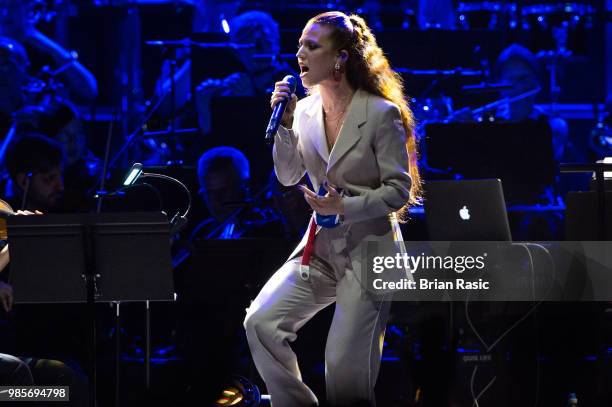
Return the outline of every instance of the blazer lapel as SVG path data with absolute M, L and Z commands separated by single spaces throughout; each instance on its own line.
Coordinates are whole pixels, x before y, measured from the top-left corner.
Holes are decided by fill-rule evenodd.
M 361 137 L 361 132 L 360 128 L 367 120 L 367 104 L 368 94 L 361 90 L 357 90 L 352 99 L 347 116 L 334 146 L 332 149 L 327 168 L 327 172 L 342 158 Z
M 313 95 L 313 101 L 310 106 L 305 109 L 305 112 L 308 117 L 308 120 L 305 126 L 305 130 L 308 137 L 323 160 L 328 164 L 329 158 L 329 153 L 326 140 L 320 99 L 320 95 Z

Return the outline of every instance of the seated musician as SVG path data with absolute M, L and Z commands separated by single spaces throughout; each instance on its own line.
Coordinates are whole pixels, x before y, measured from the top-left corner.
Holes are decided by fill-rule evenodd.
M 25 97 L 23 90 L 26 87 L 28 79 L 27 71 L 29 64 L 29 60 L 24 47 L 16 41 L 10 38 L 2 36 L 0 39 L 0 72 L 3 72 L 0 76 L 0 135 L 4 138 L 13 123 L 15 113 L 24 107 Z
M 280 61 L 276 57 L 280 52 L 280 40 L 278 24 L 269 14 L 258 11 L 249 11 L 238 16 L 230 21 L 230 37 L 233 42 L 240 44 L 254 44 L 254 48 L 240 50 L 238 56 L 245 68 L 245 72 L 236 72 L 221 80 L 208 79 L 202 82 L 197 88 L 195 101 L 197 108 L 199 125 L 203 133 L 208 134 L 211 128 L 210 102 L 213 97 L 220 96 L 246 96 L 267 95 L 273 88 L 275 82 L 290 74 L 296 76 L 295 71 L 285 62 Z M 305 93 L 300 82 L 296 93 L 301 96 Z M 254 58 L 256 54 L 269 55 L 269 58 Z
M 86 379 L 77 366 L 72 367 L 58 360 L 26 356 L 15 357 L 7 353 L 0 353 L 0 385 L 7 385 L 30 386 L 34 385 L 45 386 L 70 386 L 70 406 L 87 406 L 87 386 Z M 9 247 L 6 241 L 0 239 L 0 303 L 2 311 L 7 315 L 13 311 L 13 287 L 6 281 L 7 273 L 6 269 L 9 264 Z M 0 324 L 4 325 L 0 339 L 0 348 L 2 352 L 15 352 L 19 354 L 23 348 L 16 344 L 18 340 L 12 326 L 5 319 L 5 314 L 0 319 Z M 32 215 L 35 213 L 28 211 L 17 211 L 16 215 Z M 37 210 L 36 214 L 41 214 Z
M 501 97 L 511 98 L 541 86 L 538 78 L 539 68 L 538 61 L 531 51 L 519 44 L 512 44 L 501 52 L 496 61 L 496 73 L 501 82 L 511 85 L 510 89 L 502 92 Z M 561 117 L 553 116 L 539 109 L 536 105 L 536 94 L 505 105 L 499 113 L 503 118 L 512 121 L 521 121 L 529 119 L 538 120 L 548 120 L 552 132 L 555 161 L 562 161 L 567 153 L 572 149 L 568 139 L 569 133 L 567 124 Z
M 54 212 L 60 211 L 62 207 L 62 199 L 64 190 L 63 175 L 63 157 L 61 145 L 45 136 L 37 134 L 30 134 L 18 138 L 9 148 L 7 156 L 7 166 L 10 178 L 12 182 L 7 194 L 12 207 L 31 211 Z
M 61 97 L 56 97 L 55 92 L 43 95 L 40 91 L 34 99 L 29 91 L 31 79 L 28 74 L 30 63 L 25 48 L 18 42 L 8 37 L 0 37 L 0 71 L 4 74 L 0 75 L 0 167 L 4 167 L 7 159 L 6 148 L 13 143 L 19 134 L 26 134 L 30 132 L 38 132 L 60 142 L 65 157 L 66 191 L 66 207 L 72 211 L 83 211 L 88 202 L 85 191 L 91 191 L 100 169 L 100 162 L 87 147 L 87 137 L 82 119 L 73 103 Z M 1 182 L 7 182 L 4 177 Z
M 249 237 L 260 237 L 281 238 L 283 234 L 283 229 L 278 216 L 272 209 L 261 205 L 254 201 L 250 192 L 250 173 L 249 162 L 242 152 L 232 147 L 216 147 L 202 154 L 198 164 L 198 178 L 200 186 L 199 193 L 211 216 L 196 226 L 191 236 L 191 240 L 208 239 L 233 239 Z
M 555 163 L 582 161 L 575 156 L 576 151 L 569 138 L 569 131 L 567 123 L 562 118 L 543 111 L 536 106 L 536 94 L 502 106 L 498 113 L 502 118 L 511 121 L 537 120 L 548 122 L 552 136 L 552 146 Z M 512 86 L 504 92 L 500 96 L 507 98 L 511 98 L 537 88 L 540 84 L 539 77 L 540 69 L 539 62 L 531 51 L 519 44 L 512 44 L 500 53 L 496 62 L 496 73 L 499 80 Z M 517 229 L 516 236 L 524 239 L 545 240 L 554 240 L 559 238 L 562 230 L 562 213 L 557 212 L 541 213 L 526 213 L 521 216 L 515 215 L 512 221 L 516 223 Z M 562 198 L 568 190 L 575 189 L 572 184 L 576 179 L 569 180 L 566 176 L 557 176 L 553 185 L 544 186 L 542 190 L 534 191 L 525 191 L 525 197 L 516 197 L 514 204 L 528 205 L 537 204 L 557 205 L 563 202 Z
M 211 98 L 219 96 L 246 96 L 267 95 L 273 87 L 275 82 L 289 74 L 296 75 L 295 71 L 286 63 L 279 60 L 278 56 L 280 52 L 280 37 L 278 24 L 269 14 L 259 11 L 249 11 L 232 18 L 229 22 L 229 39 L 236 44 L 253 44 L 254 48 L 240 49 L 237 56 L 244 66 L 244 72 L 235 72 L 222 79 L 206 79 L 197 86 L 195 97 L 198 124 L 202 133 L 206 134 L 210 133 L 212 120 L 210 109 Z M 175 87 L 175 102 L 174 107 L 180 112 L 190 99 L 191 95 L 191 60 L 188 56 L 185 60 L 176 70 L 174 83 Z M 171 111 L 171 104 L 168 97 L 171 93 L 170 69 L 165 69 L 165 73 L 158 82 L 156 93 L 158 98 L 164 98 L 160 107 L 160 113 L 165 116 L 169 116 Z M 297 94 L 302 96 L 304 91 L 300 84 Z M 256 54 L 266 56 L 255 58 Z M 202 31 L 196 27 L 193 31 Z
M 77 60 L 77 54 L 67 50 L 36 28 L 35 23 L 28 9 L 32 2 L 20 0 L 7 0 L 3 3 L 4 9 L 0 16 L 0 35 L 10 38 L 22 44 L 26 49 L 35 71 L 41 70 L 43 66 L 49 66 L 51 70 L 57 72 L 57 79 L 65 85 L 62 90 L 64 91 L 63 96 L 68 97 L 78 102 L 85 103 L 93 101 L 98 93 L 97 82 L 93 74 Z

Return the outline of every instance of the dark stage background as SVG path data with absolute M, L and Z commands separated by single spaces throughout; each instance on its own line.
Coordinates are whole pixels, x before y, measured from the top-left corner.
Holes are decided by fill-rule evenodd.
M 23 198 L 16 176 L 9 171 L 13 144 L 34 131 L 56 141 L 63 154 L 61 203 L 40 210 L 67 213 L 164 211 L 170 220 L 185 210 L 186 195 L 180 186 L 158 179 L 115 193 L 134 161 L 142 163 L 146 172 L 165 174 L 181 181 L 193 194 L 187 226 L 172 231 L 167 254 L 172 257 L 175 301 L 153 302 L 147 315 L 144 302 L 122 303 L 119 330 L 112 304 L 97 304 L 97 394 L 99 406 L 126 405 L 177 406 L 205 405 L 215 386 L 237 372 L 267 392 L 252 363 L 242 328 L 244 311 L 268 277 L 286 260 L 304 230 L 309 214 L 299 191 L 274 181 L 271 155 L 262 137 L 270 115 L 269 96 L 275 81 L 300 72 L 295 56 L 300 32 L 309 18 L 328 9 L 357 13 L 365 18 L 393 66 L 404 79 L 405 92 L 416 117 L 420 151 L 419 166 L 425 181 L 501 178 L 513 240 L 598 240 L 597 194 L 591 173 L 560 173 L 560 163 L 594 163 L 612 155 L 612 38 L 611 5 L 604 0 L 564 2 L 548 0 L 487 1 L 427 0 L 235 1 L 197 0 L 0 0 L 0 142 L 10 150 L 0 150 L 2 197 L 19 209 Z M 612 406 L 612 305 L 608 303 L 544 303 L 492 349 L 487 349 L 467 322 L 468 313 L 491 342 L 529 310 L 529 304 L 485 303 L 418 303 L 396 302 L 387 331 L 382 366 L 376 389 L 379 406 L 571 406 L 573 392 L 581 406 Z M 0 352 L 19 356 L 56 359 L 66 362 L 85 382 L 93 375 L 85 304 L 17 304 L 2 316 Z M 249 177 L 217 180 L 236 192 L 215 210 L 205 176 L 197 176 L 200 156 L 222 145 L 240 150 L 251 164 Z M 324 346 L 333 307 L 328 307 L 303 328 L 295 344 L 305 382 L 324 400 Z M 405 240 L 431 240 L 423 207 L 415 206 L 403 228 Z M 150 318 L 151 361 L 148 381 L 146 372 L 146 318 Z M 102 204 L 93 197 L 99 189 L 107 191 Z M 27 209 L 39 209 L 32 198 Z

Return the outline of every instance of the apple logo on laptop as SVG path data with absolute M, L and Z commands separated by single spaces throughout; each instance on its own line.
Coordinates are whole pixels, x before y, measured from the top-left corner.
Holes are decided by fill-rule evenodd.
M 470 215 L 469 210 L 465 204 L 459 211 L 460 218 L 463 220 L 468 220 L 470 219 Z

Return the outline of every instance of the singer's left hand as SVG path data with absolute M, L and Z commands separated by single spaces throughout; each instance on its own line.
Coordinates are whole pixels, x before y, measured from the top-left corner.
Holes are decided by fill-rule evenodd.
M 333 187 L 327 184 L 323 184 L 328 194 L 324 196 L 320 196 L 303 185 L 299 185 L 300 190 L 304 193 L 305 199 L 312 209 L 321 215 L 337 215 L 335 214 L 344 215 L 344 208 L 341 195 Z

